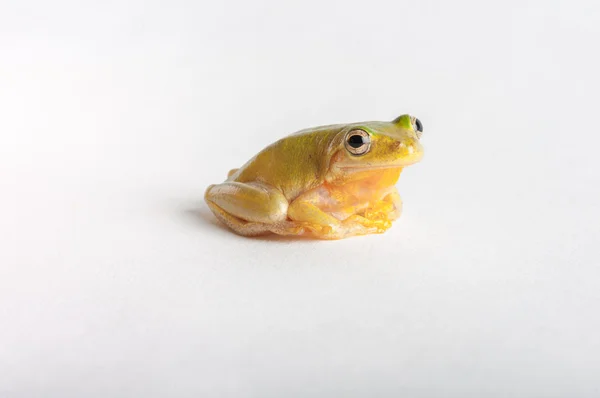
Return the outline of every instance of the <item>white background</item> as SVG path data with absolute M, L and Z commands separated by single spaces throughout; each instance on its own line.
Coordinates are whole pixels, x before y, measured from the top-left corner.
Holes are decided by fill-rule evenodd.
M 229 1 L 1 1 L 0 17 L 0 397 L 600 397 L 600 121 L 600 4 L 596 1 L 357 1 Z M 398 187 L 406 205 L 403 217 L 385 234 L 331 242 L 240 238 L 218 224 L 202 200 L 206 185 L 219 182 L 268 143 L 299 129 L 322 124 L 391 119 L 403 113 L 415 114 L 424 122 L 425 159 L 404 171 Z

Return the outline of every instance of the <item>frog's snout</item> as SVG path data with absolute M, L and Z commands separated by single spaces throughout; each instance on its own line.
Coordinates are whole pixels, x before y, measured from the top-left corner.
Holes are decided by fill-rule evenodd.
M 423 153 L 423 149 L 420 143 L 417 139 L 407 138 L 397 143 L 397 152 L 399 157 L 403 159 L 409 163 L 414 163 L 418 161 L 422 158 Z
M 412 154 L 420 151 L 421 147 L 419 142 L 417 140 L 411 139 L 406 139 L 397 143 L 397 148 L 398 150 L 407 154 Z

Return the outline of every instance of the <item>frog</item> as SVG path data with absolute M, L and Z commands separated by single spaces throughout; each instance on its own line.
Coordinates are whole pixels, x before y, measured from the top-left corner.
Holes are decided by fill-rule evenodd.
M 363 235 L 386 232 L 402 213 L 402 201 L 395 184 L 404 168 L 420 161 L 423 156 L 422 138 L 423 124 L 419 119 L 408 114 L 404 114 L 390 121 L 373 121 L 321 126 L 300 130 L 269 145 L 240 167 L 229 171 L 225 182 L 208 186 L 204 197 L 209 208 L 219 220 L 237 234 L 248 237 L 269 234 L 288 236 L 303 236 L 319 239 L 334 240 Z

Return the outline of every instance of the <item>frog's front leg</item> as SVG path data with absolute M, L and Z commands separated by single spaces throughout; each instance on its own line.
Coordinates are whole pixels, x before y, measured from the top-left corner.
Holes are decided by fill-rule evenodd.
M 402 201 L 396 187 L 392 187 L 389 191 L 384 194 L 382 199 L 375 202 L 373 205 L 366 209 L 363 215 L 369 219 L 385 219 L 391 222 L 399 218 L 402 212 Z
M 302 195 L 292 202 L 288 209 L 288 218 L 299 223 L 300 223 L 317 238 L 326 239 L 339 239 L 352 236 L 383 232 L 386 228 L 384 228 L 378 223 L 356 214 L 352 214 L 342 219 L 337 218 L 332 214 L 342 214 L 342 212 L 336 211 L 332 212 L 322 209 L 333 206 L 335 208 L 341 204 L 335 203 L 335 199 L 331 198 L 328 191 L 322 187 Z

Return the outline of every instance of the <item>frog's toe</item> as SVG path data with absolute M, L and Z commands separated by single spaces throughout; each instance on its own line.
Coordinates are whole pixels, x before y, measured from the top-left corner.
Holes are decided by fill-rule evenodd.
M 307 232 L 305 227 L 302 223 L 291 221 L 286 221 L 282 222 L 279 222 L 268 225 L 269 231 L 276 234 L 284 236 L 298 236 L 303 235 Z

